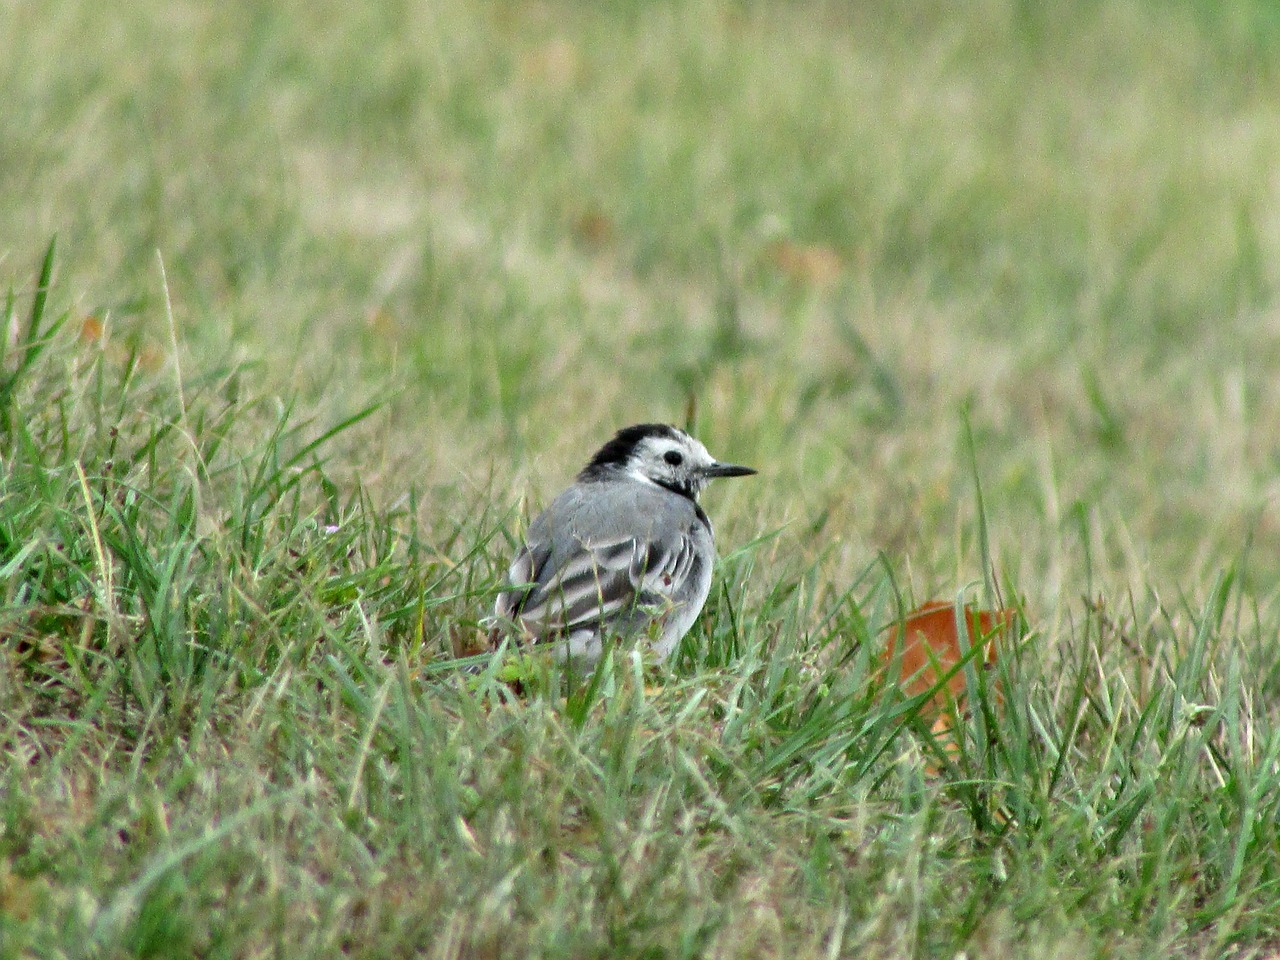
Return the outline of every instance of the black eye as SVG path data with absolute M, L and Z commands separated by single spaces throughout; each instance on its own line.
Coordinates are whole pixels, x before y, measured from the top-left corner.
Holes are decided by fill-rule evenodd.
M 671 450 L 664 454 L 664 460 L 669 464 L 673 466 L 678 466 L 683 463 L 684 457 L 679 451 Z

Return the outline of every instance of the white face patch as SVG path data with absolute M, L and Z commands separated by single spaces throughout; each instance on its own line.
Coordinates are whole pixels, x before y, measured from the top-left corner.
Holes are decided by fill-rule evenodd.
M 715 463 L 714 459 L 699 441 L 683 433 L 675 437 L 655 437 L 647 439 L 637 446 L 627 464 L 627 472 L 633 477 L 659 485 L 696 498 L 709 480 L 704 471 Z

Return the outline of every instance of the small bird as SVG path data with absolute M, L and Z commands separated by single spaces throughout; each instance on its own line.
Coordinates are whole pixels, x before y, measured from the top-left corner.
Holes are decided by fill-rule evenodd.
M 700 613 L 710 590 L 715 547 L 711 524 L 697 499 L 712 478 L 753 475 L 756 469 L 715 461 L 703 444 L 675 426 L 649 423 L 625 427 L 599 449 L 570 485 L 532 523 L 508 573 L 509 587 L 497 597 L 492 645 L 507 631 L 528 643 L 553 643 L 556 658 L 590 670 L 600 660 L 605 642 L 618 639 L 647 638 L 658 661 L 666 660 Z

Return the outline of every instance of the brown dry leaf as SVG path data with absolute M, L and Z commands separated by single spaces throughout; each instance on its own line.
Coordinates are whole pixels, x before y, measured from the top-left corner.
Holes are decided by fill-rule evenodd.
M 604 214 L 596 210 L 587 210 L 576 217 L 573 223 L 573 233 L 581 241 L 593 247 L 603 247 L 610 243 L 614 235 L 614 225 L 612 220 Z
M 493 649 L 492 636 L 484 631 L 470 628 L 462 624 L 450 624 L 448 629 L 449 641 L 452 654 L 456 658 L 475 656 Z
M 104 331 L 103 321 L 95 315 L 87 315 L 82 322 L 79 337 L 80 343 L 97 343 L 102 339 Z
M 520 60 L 520 72 L 524 79 L 558 90 L 565 89 L 575 84 L 581 70 L 581 59 L 576 44 L 565 38 L 554 38 L 527 54 Z
M 882 654 L 882 664 L 886 670 L 901 656 L 899 684 L 906 696 L 916 696 L 926 693 L 961 660 L 962 654 L 957 628 L 954 604 L 943 601 L 932 601 L 907 614 L 903 622 L 906 640 L 900 647 L 898 628 L 894 628 Z M 943 688 L 933 695 L 920 713 L 923 719 L 930 721 L 933 734 L 954 754 L 956 747 L 952 733 L 958 719 L 966 710 L 966 674 L 961 670 L 950 677 Z M 970 605 L 965 608 L 970 643 L 984 643 L 986 649 L 974 660 L 975 666 L 991 667 L 997 662 L 1000 642 L 1008 635 L 1014 620 L 1014 610 L 980 610 Z M 994 700 L 999 703 L 1002 698 L 997 686 L 993 683 Z
M 142 345 L 137 354 L 137 361 L 140 368 L 149 373 L 158 371 L 165 365 L 166 355 L 158 349 L 148 345 Z
M 28 922 L 36 911 L 43 884 L 10 872 L 6 865 L 0 863 L 0 913 L 22 922 Z
M 131 350 L 105 336 L 105 324 L 98 315 L 88 314 L 82 321 L 78 339 L 81 345 L 99 347 L 110 362 L 120 364 L 126 362 L 131 354 Z M 166 359 L 165 354 L 158 349 L 148 344 L 143 344 L 134 351 L 134 358 L 139 367 L 146 372 L 154 372 L 162 368 Z
M 398 332 L 397 327 L 397 319 L 393 313 L 382 307 L 377 307 L 370 310 L 365 319 L 366 328 L 376 335 L 385 338 L 395 338 Z
M 778 241 L 768 247 L 766 253 L 772 265 L 791 280 L 823 288 L 833 286 L 840 278 L 844 265 L 841 256 L 831 247 L 820 244 L 798 244 L 787 241 Z

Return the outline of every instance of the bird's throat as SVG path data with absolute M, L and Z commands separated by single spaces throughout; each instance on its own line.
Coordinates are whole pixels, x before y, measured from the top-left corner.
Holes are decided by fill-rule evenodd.
M 653 479 L 652 481 L 659 486 L 688 500 L 694 505 L 696 514 L 700 522 L 710 530 L 710 524 L 709 519 L 699 503 L 693 485 L 684 485 L 666 481 Z

